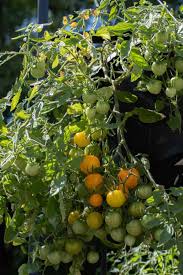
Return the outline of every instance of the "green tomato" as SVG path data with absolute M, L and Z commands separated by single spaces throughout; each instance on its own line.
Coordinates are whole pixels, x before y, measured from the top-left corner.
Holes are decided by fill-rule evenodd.
M 100 100 L 102 101 L 98 101 L 96 105 L 96 110 L 98 113 L 103 115 L 108 113 L 110 109 L 110 106 L 108 102 L 104 101 Z
M 171 88 L 166 88 L 166 89 L 165 93 L 167 97 L 172 98 L 175 96 L 176 96 L 176 89 L 173 87 L 169 87 Z
M 97 141 L 98 141 L 105 138 L 107 134 L 108 133 L 104 130 L 100 128 L 92 128 L 91 130 L 91 134 L 92 140 Z
M 45 61 L 39 61 L 36 65 L 35 64 L 31 70 L 31 75 L 35 78 L 37 79 L 40 78 L 44 77 L 45 73 Z
M 124 228 L 118 227 L 120 228 L 117 228 L 113 229 L 110 233 L 111 238 L 115 241 L 118 242 L 122 242 L 124 240 L 126 232 Z
M 96 251 L 89 251 L 87 255 L 87 259 L 88 263 L 93 264 L 97 263 L 100 257 L 98 252 Z
M 120 226 L 122 222 L 122 217 L 119 212 L 115 211 L 117 212 L 113 211 L 115 212 L 110 212 L 106 214 L 105 219 L 105 223 L 111 228 L 116 228 Z
M 136 220 L 132 220 L 126 225 L 126 229 L 129 234 L 135 237 L 136 237 L 142 234 L 143 230 L 142 225 L 140 221 L 135 219 Z
M 164 74 L 166 72 L 167 68 L 167 63 L 165 62 L 153 62 L 152 66 L 151 67 L 152 70 L 155 75 L 160 76 Z
M 152 58 L 152 56 L 149 50 L 146 50 L 144 54 L 145 59 L 148 61 Z
M 140 185 L 137 189 L 136 194 L 138 198 L 143 199 L 147 199 L 152 196 L 152 186 L 148 184 L 146 185 Z
M 131 247 L 135 244 L 136 240 L 136 238 L 134 236 L 127 234 L 124 239 L 124 241 L 126 245 Z
M 178 77 L 173 77 L 172 79 L 171 77 L 170 83 L 171 81 L 171 86 L 175 88 L 177 92 L 178 91 L 179 91 L 183 90 L 183 79 Z
M 61 261 L 61 256 L 59 251 L 53 251 L 49 253 L 48 253 L 47 257 L 49 262 L 53 265 L 58 265 Z
M 40 167 L 36 164 L 27 164 L 25 168 L 25 173 L 30 176 L 37 176 L 38 175 L 40 171 Z
M 96 114 L 96 110 L 94 109 L 92 109 L 88 107 L 88 109 L 87 107 L 85 112 L 88 119 L 90 120 L 94 119 Z
M 180 58 L 177 58 L 175 62 L 175 66 L 176 70 L 180 73 L 183 73 L 183 58 L 179 57 Z
M 97 98 L 97 96 L 93 93 L 87 93 L 89 92 L 85 93 L 87 92 L 83 93 L 82 98 L 84 103 L 90 104 L 94 104 L 96 102 Z
M 82 250 L 83 246 L 83 242 L 81 240 L 75 239 L 70 239 L 68 240 L 67 240 L 65 244 L 65 248 L 66 252 L 73 256 L 74 255 L 78 255 Z
M 134 202 L 129 206 L 128 211 L 129 215 L 133 216 L 134 217 L 142 217 L 144 215 L 145 207 L 143 203 L 141 202 Z
M 76 220 L 72 225 L 72 229 L 74 233 L 78 235 L 82 235 L 86 233 L 88 229 L 87 225 L 85 225 L 87 224 L 79 220 Z
M 154 238 L 156 241 L 160 241 L 161 235 L 163 231 L 163 229 L 159 228 L 158 228 L 155 230 L 153 236 L 154 234 Z
M 50 250 L 49 246 L 48 245 L 44 245 L 40 247 L 39 251 L 39 255 L 40 259 L 45 260 L 47 259 L 48 254 Z
M 107 100 L 111 98 L 113 94 L 113 88 L 111 87 L 103 87 L 99 89 L 96 91 L 96 93 L 98 98 L 100 99 Z
M 106 238 L 107 234 L 104 228 L 100 228 L 96 230 L 95 233 L 94 233 L 97 238 L 102 240 Z
M 162 31 L 158 32 L 155 36 L 157 43 L 162 43 L 162 44 L 166 42 L 167 42 L 167 41 L 169 37 L 169 33 L 165 31 Z
M 98 144 L 94 144 L 90 143 L 89 145 L 85 147 L 84 152 L 85 155 L 91 155 L 100 156 L 101 154 L 101 150 L 99 145 Z
M 148 91 L 152 94 L 155 94 L 156 95 L 160 93 L 161 91 L 162 86 L 162 82 L 159 80 L 151 80 L 146 86 Z
M 60 258 L 61 262 L 65 264 L 69 263 L 73 260 L 72 256 L 68 253 L 64 251 L 60 251 L 59 254 L 60 252 Z

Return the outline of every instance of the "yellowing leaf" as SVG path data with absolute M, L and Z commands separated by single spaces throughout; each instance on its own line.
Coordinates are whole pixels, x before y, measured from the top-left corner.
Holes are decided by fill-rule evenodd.
M 29 118 L 30 116 L 30 114 L 28 114 L 23 110 L 22 110 L 18 112 L 17 111 L 16 116 L 19 118 L 24 119 L 24 120 Z
M 8 128 L 4 126 L 2 126 L 0 130 L 2 134 L 6 135 L 8 132 Z
M 34 86 L 30 93 L 28 100 L 30 102 L 34 97 L 36 95 L 38 91 L 39 86 Z
M 102 27 L 98 29 L 95 35 L 96 36 L 102 37 L 104 39 L 110 40 L 111 36 L 110 37 L 110 33 L 107 27 Z
M 52 37 L 47 30 L 46 32 L 45 30 L 44 35 L 45 40 L 47 40 L 47 41 L 52 39 Z
M 67 110 L 67 113 L 70 115 L 80 113 L 82 113 L 82 109 L 83 111 L 82 106 L 80 103 L 76 103 L 74 104 L 69 106 Z
M 52 69 L 56 68 L 59 64 L 59 59 L 58 55 L 57 55 L 54 60 L 52 64 Z
M 16 107 L 20 99 L 21 93 L 22 90 L 20 88 L 18 91 L 12 99 L 11 106 L 10 112 L 11 111 L 13 111 Z

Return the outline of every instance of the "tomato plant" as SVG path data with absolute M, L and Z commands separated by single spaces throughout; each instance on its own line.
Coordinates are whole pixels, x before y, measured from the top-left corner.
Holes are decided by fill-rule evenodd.
M 8 96 L 0 101 L 1 110 L 0 131 L 0 171 L 1 175 L 0 196 L 0 222 L 4 220 L 6 226 L 4 239 L 6 243 L 20 246 L 22 251 L 28 254 L 28 265 L 20 266 L 20 273 L 28 268 L 38 272 L 43 270 L 49 265 L 55 267 L 61 263 L 68 263 L 70 274 L 80 274 L 84 261 L 95 264 L 100 259 L 97 242 L 111 249 L 124 249 L 124 255 L 128 255 L 129 251 L 126 246 L 132 247 L 147 244 L 153 249 L 161 248 L 166 249 L 168 245 L 177 246 L 182 251 L 182 210 L 183 201 L 181 188 L 172 188 L 167 192 L 155 182 L 149 170 L 150 164 L 141 153 L 134 156 L 128 147 L 126 135 L 128 119 L 135 119 L 144 125 L 149 124 L 164 123 L 172 129 L 182 131 L 181 119 L 182 111 L 180 107 L 183 88 L 182 63 L 183 57 L 181 19 L 176 19 L 166 6 L 154 5 L 146 0 L 125 8 L 125 1 L 111 1 L 105 0 L 95 9 L 85 10 L 64 18 L 62 26 L 53 33 L 47 29 L 41 39 L 34 36 L 41 26 L 29 24 L 16 39 L 21 39 L 19 52 L 7 52 L 0 54 L 0 66 L 18 54 L 23 57 L 22 69 Z M 10 121 L 6 123 L 3 115 L 10 109 L 11 115 Z M 140 102 L 142 98 L 147 98 L 147 107 Z M 89 30 L 86 23 L 93 20 Z

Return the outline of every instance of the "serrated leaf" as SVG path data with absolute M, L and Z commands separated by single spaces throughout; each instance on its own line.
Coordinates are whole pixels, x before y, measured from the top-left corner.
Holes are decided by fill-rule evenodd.
M 117 14 L 117 6 L 113 6 L 111 9 L 109 16 L 109 21 L 113 20 L 115 18 Z
M 23 110 L 22 110 L 18 112 L 17 111 L 16 116 L 19 118 L 25 120 L 29 118 L 30 116 L 30 114 L 28 114 Z
M 140 107 L 141 108 L 136 108 L 133 110 L 134 114 L 138 115 L 139 120 L 144 123 L 153 123 L 163 120 L 165 117 L 165 115 L 149 109 L 142 108 Z
M 52 69 L 56 68 L 59 64 L 59 58 L 57 54 L 52 64 Z
M 139 98 L 135 95 L 127 91 L 118 91 L 117 93 L 117 97 L 119 101 L 126 103 L 135 103 L 138 99 Z
M 29 102 L 35 97 L 38 92 L 39 86 L 35 85 L 37 86 L 35 86 L 31 89 L 30 94 L 28 100 Z
M 16 93 L 12 99 L 11 103 L 11 107 L 10 111 L 13 111 L 16 107 L 19 102 L 22 90 L 20 88 L 17 93 Z

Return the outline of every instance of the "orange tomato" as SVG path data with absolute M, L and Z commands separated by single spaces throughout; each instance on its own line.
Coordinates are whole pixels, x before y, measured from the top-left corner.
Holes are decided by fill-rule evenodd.
M 100 162 L 98 158 L 96 156 L 92 155 L 86 155 L 80 164 L 80 169 L 84 174 L 88 174 L 93 172 L 93 170 L 100 167 Z
M 103 201 L 103 199 L 101 195 L 99 194 L 92 194 L 89 198 L 89 204 L 94 207 L 100 207 L 102 205 Z
M 140 176 L 139 171 L 135 168 L 128 169 L 124 169 L 122 168 L 118 174 L 118 177 L 121 183 L 125 184 L 125 189 L 128 188 L 126 189 L 131 189 L 135 188 L 138 184 L 138 183 Z
M 89 174 L 85 179 L 85 184 L 86 188 L 90 191 L 93 191 L 100 188 L 103 182 L 103 176 L 98 173 L 93 173 L 95 174 Z
M 126 201 L 126 199 L 125 195 L 122 190 L 112 190 L 114 191 L 110 191 L 107 195 L 106 200 L 108 205 L 115 208 L 121 207 Z

